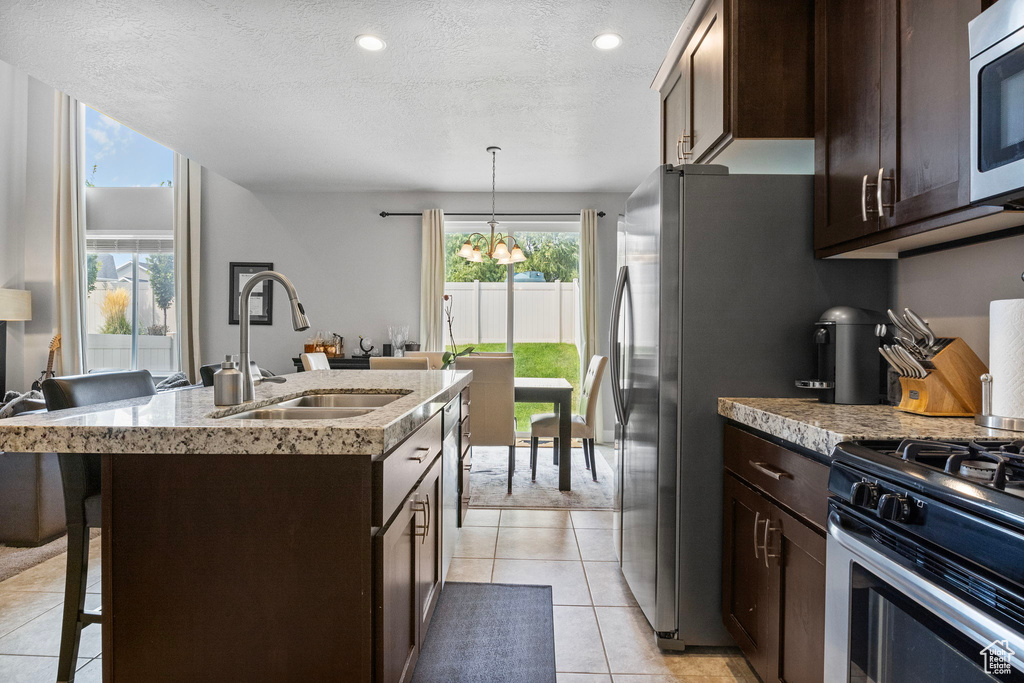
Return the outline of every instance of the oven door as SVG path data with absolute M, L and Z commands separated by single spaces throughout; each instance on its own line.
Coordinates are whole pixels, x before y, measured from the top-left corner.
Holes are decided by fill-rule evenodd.
M 1024 203 L 1024 29 L 1020 29 L 971 59 L 971 202 L 995 204 Z
M 825 676 L 826 683 L 926 683 L 1024 680 L 1024 636 L 937 577 L 923 573 L 916 563 L 879 542 L 879 534 L 885 531 L 835 508 L 830 512 L 827 552 Z

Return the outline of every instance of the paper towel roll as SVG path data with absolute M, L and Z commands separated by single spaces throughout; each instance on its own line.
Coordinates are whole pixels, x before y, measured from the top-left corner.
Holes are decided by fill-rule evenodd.
M 989 368 L 993 378 L 992 401 L 992 413 L 999 416 L 1024 418 L 1024 299 L 993 300 L 990 304 L 990 355 Z

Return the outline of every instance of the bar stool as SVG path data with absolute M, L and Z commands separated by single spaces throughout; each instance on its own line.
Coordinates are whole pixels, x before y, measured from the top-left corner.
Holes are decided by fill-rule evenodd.
M 97 454 L 61 453 L 59 457 L 67 523 L 68 543 L 65 595 L 57 679 L 58 683 L 71 683 L 74 679 L 82 627 L 101 622 L 101 612 L 88 611 L 84 608 L 87 584 L 90 529 L 101 527 L 101 457 Z M 150 371 L 139 371 L 90 374 L 47 379 L 41 384 L 48 411 L 85 406 L 157 394 Z

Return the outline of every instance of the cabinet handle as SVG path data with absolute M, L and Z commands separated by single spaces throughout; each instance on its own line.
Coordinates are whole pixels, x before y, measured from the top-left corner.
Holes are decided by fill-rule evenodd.
M 430 532 L 431 520 L 432 515 L 431 512 L 431 507 L 429 493 L 426 496 L 426 512 L 425 517 L 426 521 L 426 525 L 421 544 L 425 543 L 426 539 Z
M 692 135 L 688 134 L 684 129 L 680 138 L 680 141 L 683 146 L 682 156 L 684 159 L 688 157 L 692 156 Z M 686 147 L 690 147 L 691 151 L 686 151 Z
M 876 199 L 879 215 L 883 217 L 885 209 L 890 209 L 890 216 L 892 215 L 891 211 L 894 205 L 891 203 L 886 205 L 883 201 L 883 181 L 892 181 L 894 184 L 895 176 L 884 176 L 884 167 L 878 170 L 876 186 Z M 894 192 L 895 190 L 895 186 L 893 186 Z
M 429 534 L 430 524 L 431 526 L 430 503 L 429 494 L 426 494 L 426 501 L 417 501 L 413 503 L 414 507 L 412 512 L 417 513 L 424 512 L 425 520 L 425 525 L 415 524 L 415 535 L 424 538 L 420 543 L 425 543 L 426 538 Z
M 682 159 L 681 146 L 681 137 L 677 139 L 676 147 L 675 145 L 676 153 L 677 163 L 681 163 Z
M 428 456 L 430 452 L 430 447 L 418 447 L 415 452 L 420 455 L 412 455 L 409 459 L 422 463 Z
M 865 173 L 863 178 L 860 181 L 860 219 L 866 223 L 867 221 L 867 174 Z
M 770 525 L 770 521 L 766 518 L 765 522 L 764 539 L 762 549 L 764 552 L 764 559 L 766 568 L 769 568 L 769 558 L 775 558 L 781 555 L 778 553 L 771 553 L 769 550 L 769 535 L 771 531 L 775 531 L 776 529 Z
M 753 542 L 755 559 L 760 559 L 759 552 L 759 546 L 757 542 L 758 530 L 758 526 L 760 522 L 760 513 L 757 511 L 755 511 L 754 529 L 753 538 Z M 767 518 L 765 521 L 767 526 L 768 521 Z
M 784 478 L 792 479 L 793 477 L 790 473 L 773 468 L 767 463 L 750 460 L 749 465 L 758 471 L 778 481 Z

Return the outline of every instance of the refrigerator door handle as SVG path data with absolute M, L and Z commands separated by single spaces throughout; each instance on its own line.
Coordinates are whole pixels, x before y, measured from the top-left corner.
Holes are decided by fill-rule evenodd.
M 621 341 L 619 337 L 619 332 L 623 295 L 628 279 L 628 266 L 620 266 L 613 297 L 612 308 L 612 318 L 610 327 L 611 374 L 613 402 L 618 423 L 625 426 L 626 416 L 623 402 L 621 380 Z

